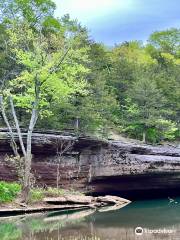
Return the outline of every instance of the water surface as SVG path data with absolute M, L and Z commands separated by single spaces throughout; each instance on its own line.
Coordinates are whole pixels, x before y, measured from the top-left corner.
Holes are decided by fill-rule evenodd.
M 141 239 L 143 240 L 156 239 L 180 240 L 180 198 L 176 198 L 175 201 L 171 202 L 167 199 L 154 200 L 138 201 L 132 203 L 121 209 L 114 211 L 100 212 L 92 210 L 88 210 L 61 212 L 42 213 L 8 218 L 0 218 L 0 240 L 58 240 L 126 240 Z M 144 231 L 142 235 L 135 235 L 135 229 L 140 226 Z M 159 233 L 155 233 L 155 231 L 159 231 Z

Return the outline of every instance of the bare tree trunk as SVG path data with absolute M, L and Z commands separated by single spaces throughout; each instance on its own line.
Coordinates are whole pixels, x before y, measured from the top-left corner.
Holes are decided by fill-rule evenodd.
M 17 145 L 15 141 L 14 134 L 10 125 L 8 119 L 6 115 L 4 106 L 3 102 L 3 98 L 4 97 L 0 96 L 0 106 L 3 118 L 6 125 L 9 131 L 9 132 L 11 139 L 11 146 L 15 156 L 18 157 L 20 157 L 20 154 L 19 156 Z
M 26 156 L 26 152 L 25 147 L 23 141 L 22 134 L 19 126 L 19 122 L 17 118 L 16 112 L 14 106 L 13 100 L 11 96 L 9 97 L 11 108 L 12 113 L 15 123 L 16 127 L 19 140 L 22 152 L 25 158 Z
M 57 177 L 56 182 L 57 180 L 56 186 L 57 184 L 57 189 L 59 189 L 59 187 L 60 175 L 59 171 L 60 167 L 60 163 L 58 163 L 57 168 Z
M 75 140 L 69 140 L 71 141 L 60 139 L 58 140 L 57 140 L 55 144 L 56 144 L 57 152 L 57 162 L 56 183 L 57 189 L 59 188 L 60 176 L 61 178 L 60 171 L 60 165 L 63 158 L 64 153 L 65 153 L 72 148 L 75 142 Z
M 144 130 L 143 135 L 143 137 L 142 142 L 145 143 L 146 143 L 146 132 Z
M 26 155 L 25 158 L 24 177 L 24 181 L 22 193 L 22 200 L 26 203 L 28 202 L 30 189 L 31 185 L 31 174 L 32 156 L 32 134 L 36 123 L 38 118 L 38 108 L 39 100 L 40 86 L 40 82 L 38 81 L 38 77 L 36 74 L 35 81 L 35 97 L 31 115 L 31 117 L 28 130 L 27 137 Z
M 79 117 L 76 117 L 75 128 L 77 134 L 79 131 Z
M 92 165 L 90 163 L 89 168 L 88 181 L 88 183 L 90 183 L 92 179 Z
M 32 135 L 38 116 L 37 110 L 34 108 L 33 107 L 31 118 L 27 135 L 27 145 L 25 161 L 24 184 L 22 194 L 22 199 L 26 204 L 28 201 L 30 188 L 31 182 L 30 184 L 31 172 L 32 154 Z
M 60 165 L 62 158 L 62 153 L 63 155 L 62 151 L 63 143 L 61 143 L 60 149 L 61 149 L 59 152 L 58 147 L 60 146 L 57 146 L 58 161 L 57 166 L 57 170 L 56 181 L 56 185 L 57 189 L 59 189 L 60 175 Z

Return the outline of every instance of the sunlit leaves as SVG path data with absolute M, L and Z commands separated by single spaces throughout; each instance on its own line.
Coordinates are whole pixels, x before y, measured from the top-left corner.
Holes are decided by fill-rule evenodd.
M 47 117 L 52 114 L 51 105 L 54 101 L 60 103 L 68 100 L 68 98 L 74 94 L 79 94 L 86 95 L 87 93 L 85 76 L 89 73 L 89 69 L 85 65 L 88 61 L 87 50 L 89 49 L 84 47 L 77 49 L 75 43 L 77 40 L 70 39 L 69 43 L 66 42 L 66 46 L 61 44 L 62 36 L 61 34 L 52 33 L 46 37 L 40 32 L 34 32 L 26 25 L 23 33 L 20 28 L 8 30 L 9 37 L 9 41 L 8 43 L 12 53 L 16 59 L 16 62 L 23 67 L 20 74 L 9 82 L 9 86 L 11 93 L 14 97 L 15 101 L 17 107 L 27 110 L 27 112 L 31 111 L 33 105 L 36 100 L 36 89 L 38 88 L 39 93 L 38 102 L 38 109 L 41 117 Z M 59 45 L 50 45 L 53 43 L 51 42 L 60 43 Z M 25 35 L 27 35 L 27 41 L 26 43 Z M 52 37 L 52 41 L 48 40 Z M 24 45 L 20 45 L 22 41 Z

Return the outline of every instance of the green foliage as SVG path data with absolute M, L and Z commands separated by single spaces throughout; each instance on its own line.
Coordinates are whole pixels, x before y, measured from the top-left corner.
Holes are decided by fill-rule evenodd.
M 30 193 L 30 200 L 28 201 L 32 202 L 36 202 L 41 201 L 44 197 L 44 190 L 40 188 L 34 188 L 36 189 L 32 189 Z
M 157 119 L 156 123 L 157 133 L 158 131 L 157 136 L 157 143 L 160 140 L 174 140 L 176 135 L 175 135 L 178 129 L 176 123 L 172 122 L 171 120 L 163 119 Z
M 9 202 L 13 201 L 17 196 L 21 189 L 21 186 L 19 184 L 15 183 L 9 183 L 1 181 L 0 184 L 0 203 Z
M 12 1 L 8 0 L 2 1 L 4 0 L 0 0 L 0 8 L 3 15 L 2 21 L 4 21 L 8 23 L 12 23 L 12 21 L 25 21 L 29 23 L 33 28 L 38 27 L 38 28 L 42 26 L 42 25 L 48 18 L 53 16 L 54 12 L 56 6 L 54 2 L 50 0 L 14 0 Z
M 21 229 L 18 229 L 16 223 L 7 223 L 9 222 L 2 223 L 1 221 L 0 226 L 0 239 L 3 240 L 17 240 L 21 239 L 22 235 Z
M 111 59 L 112 63 L 110 66 L 111 79 L 110 77 L 109 85 L 113 86 L 120 106 L 118 127 L 123 132 L 129 136 L 139 139 L 143 139 L 145 135 L 147 141 L 155 143 L 165 139 L 168 140 L 172 140 L 176 137 L 178 132 L 179 112 L 180 109 L 179 102 L 180 87 L 179 70 L 179 29 L 171 29 L 163 32 L 155 32 L 150 36 L 149 43 L 145 46 L 136 41 L 130 42 L 126 42 L 114 48 L 111 54 Z
M 80 133 L 85 133 L 108 137 L 109 133 L 112 129 L 129 136 L 140 139 L 146 134 L 146 140 L 154 143 L 165 139 L 172 140 L 179 138 L 180 100 L 180 30 L 174 28 L 152 33 L 149 38 L 147 44 L 137 41 L 124 42 L 110 49 L 103 45 L 92 41 L 89 37 L 87 29 L 76 20 L 72 20 L 68 14 L 59 19 L 54 17 L 55 3 L 50 0 L 0 0 L 1 15 L 0 20 L 0 90 L 6 100 L 10 94 L 14 99 L 18 118 L 22 127 L 26 127 L 31 112 L 34 106 L 35 99 L 37 100 L 36 107 L 39 117 L 36 128 L 65 129 L 70 129 Z M 11 122 L 11 116 L 8 111 L 8 104 L 6 103 L 7 115 Z M 39 91 L 38 101 L 36 98 Z
M 173 28 L 163 31 L 161 31 L 157 32 L 157 31 L 150 35 L 149 42 L 159 50 L 166 53 L 169 53 L 177 55 L 180 53 L 180 48 L 179 44 L 180 40 L 180 29 Z
M 49 197 L 56 197 L 63 196 L 67 194 L 74 195 L 79 195 L 83 194 L 81 193 L 80 192 L 69 189 L 69 190 L 53 188 L 54 187 L 48 187 L 47 189 L 41 188 L 35 188 L 31 189 L 30 195 L 30 199 L 29 200 L 31 203 L 36 202 L 40 202 L 44 199 L 42 198 Z

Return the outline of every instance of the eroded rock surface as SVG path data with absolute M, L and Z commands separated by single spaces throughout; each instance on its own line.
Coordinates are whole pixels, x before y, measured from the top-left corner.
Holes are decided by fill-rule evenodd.
M 57 166 L 58 161 L 57 146 L 57 142 L 64 140 L 73 142 L 72 146 L 64 155 L 60 162 L 59 170 L 60 178 L 59 183 L 60 187 L 80 189 L 97 195 L 114 194 L 128 198 L 129 193 L 137 194 L 142 193 L 149 195 L 162 192 L 167 194 L 175 191 L 180 192 L 180 148 L 168 146 L 154 146 L 139 144 L 131 142 L 113 141 L 105 141 L 85 136 L 76 137 L 74 134 L 69 134 L 61 132 L 53 132 L 49 131 L 43 133 L 38 131 L 33 134 L 33 172 L 36 178 L 36 183 L 40 186 L 56 186 Z M 7 155 L 11 155 L 10 138 L 6 131 L 1 129 L 0 132 L 0 180 L 7 180 L 12 181 L 17 178 L 16 174 L 13 168 L 4 161 Z M 24 137 L 27 135 L 24 132 Z M 18 139 L 16 135 L 17 144 Z
M 128 200 L 117 196 L 113 196 L 109 195 L 96 197 L 79 195 L 64 195 L 66 196 L 58 197 L 54 197 L 44 198 L 44 200 L 43 201 L 48 204 L 65 205 L 63 204 L 69 205 L 80 204 L 88 206 L 92 208 L 100 207 L 111 206 L 113 205 L 115 207 L 124 206 L 124 204 L 129 204 L 131 201 Z

